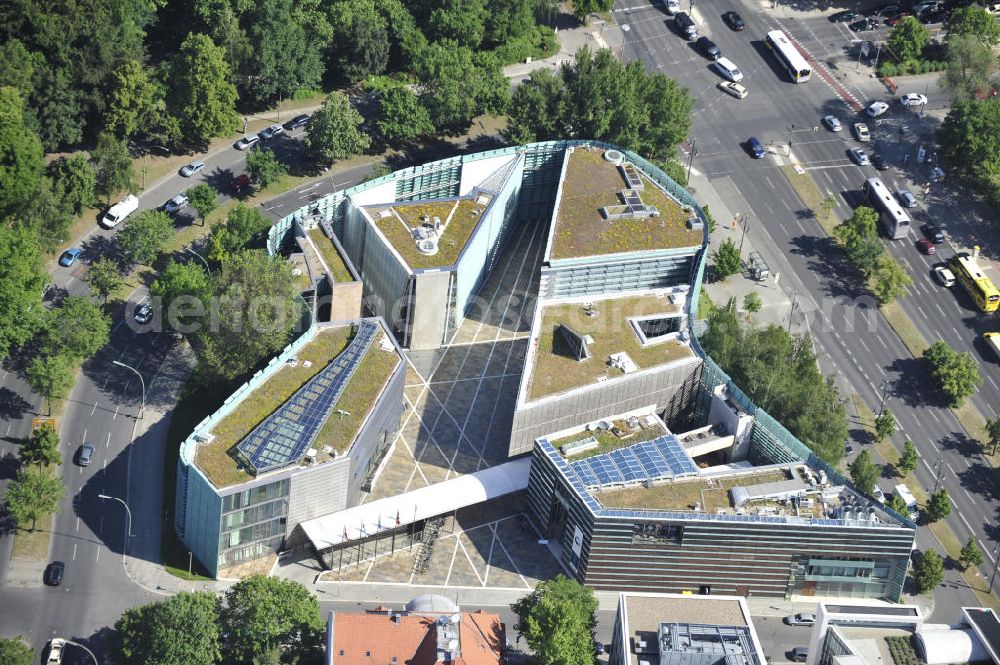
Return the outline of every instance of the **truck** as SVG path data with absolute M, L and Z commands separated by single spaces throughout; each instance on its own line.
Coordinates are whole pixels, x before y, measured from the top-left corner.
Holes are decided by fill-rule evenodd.
M 130 194 L 121 201 L 110 207 L 109 209 L 101 219 L 101 225 L 107 228 L 114 228 L 130 215 L 138 209 L 139 205 L 138 199 L 134 194 Z
M 1000 332 L 988 332 L 983 334 L 983 338 L 994 354 L 1000 359 Z
M 895 486 L 894 490 L 897 496 L 901 498 L 906 506 L 909 518 L 915 521 L 919 518 L 919 512 L 916 499 L 905 484 L 899 484 Z

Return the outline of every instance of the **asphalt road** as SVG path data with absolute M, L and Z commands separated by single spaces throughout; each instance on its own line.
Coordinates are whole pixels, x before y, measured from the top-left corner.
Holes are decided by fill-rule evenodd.
M 625 57 L 642 59 L 649 69 L 676 77 L 696 98 L 692 134 L 698 150 L 693 166 L 708 175 L 731 208 L 739 210 L 741 200 L 751 220 L 750 237 L 774 272 L 780 272 L 782 285 L 796 294 L 796 325 L 807 324 L 813 336 L 823 371 L 834 376 L 844 393 L 858 392 L 872 410 L 879 410 L 881 381 L 888 380 L 891 390 L 887 403 L 899 420 L 904 435 L 912 440 L 925 461 L 916 471 L 922 485 L 934 487 L 935 478 L 928 466 L 942 458 L 940 484 L 948 489 L 956 506 L 948 523 L 963 540 L 972 531 L 990 551 L 997 534 L 992 523 L 998 507 L 996 473 L 978 457 L 952 412 L 936 402 L 925 370 L 908 352 L 881 316 L 871 316 L 874 302 L 850 276 L 852 271 L 842 252 L 824 237 L 771 157 L 753 161 L 743 145 L 753 135 L 766 144 L 786 144 L 791 137 L 796 160 L 818 172 L 820 187 L 829 187 L 846 206 L 866 176 L 876 174 L 873 168 L 860 169 L 847 159 L 846 148 L 854 144 L 845 131 L 836 135 L 813 129 L 828 112 L 848 119 L 871 100 L 887 97 L 877 82 L 844 85 L 829 71 L 815 71 L 811 80 L 798 86 L 790 82 L 762 43 L 766 31 L 785 28 L 820 63 L 845 57 L 849 31 L 819 16 L 777 20 L 753 3 L 708 1 L 697 4 L 694 15 L 701 28 L 743 72 L 750 95 L 741 101 L 725 95 L 714 87 L 721 79 L 692 45 L 674 32 L 672 20 L 657 6 L 620 1 L 616 7 L 618 21 L 630 25 L 625 44 Z M 950 606 L 975 601 L 952 570 L 945 583 L 957 588 L 939 595 L 940 616 L 953 616 Z M 719 16 L 732 7 L 741 12 L 748 26 L 744 32 L 729 31 Z M 856 450 L 869 440 L 858 425 L 852 433 Z M 932 330 L 952 327 L 956 320 L 927 321 Z M 933 543 L 922 528 L 917 544 L 925 548 Z M 889 491 L 895 481 L 885 477 L 879 484 Z M 920 267 L 921 279 L 926 280 L 927 268 Z M 988 553 L 984 568 L 993 566 Z M 954 300 L 955 293 L 938 294 Z

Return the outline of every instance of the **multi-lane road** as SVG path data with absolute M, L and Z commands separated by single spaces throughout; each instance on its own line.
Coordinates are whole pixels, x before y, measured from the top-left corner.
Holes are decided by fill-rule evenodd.
M 693 11 L 699 26 L 744 73 L 749 96 L 738 101 L 715 88 L 721 79 L 692 45 L 677 34 L 661 6 L 620 0 L 615 9 L 619 22 L 629 24 L 624 56 L 643 60 L 650 70 L 664 72 L 690 89 L 696 101 L 692 134 L 697 146 L 694 167 L 707 176 L 731 209 L 750 213 L 753 245 L 782 277 L 782 286 L 796 294 L 797 316 L 807 320 L 824 372 L 833 375 L 846 395 L 856 391 L 873 411 L 880 407 L 884 380 L 888 406 L 897 416 L 904 437 L 912 439 L 924 460 L 916 474 L 923 486 L 933 487 L 938 476 L 955 503 L 949 523 L 962 540 L 972 532 L 988 553 L 984 570 L 992 569 L 999 487 L 995 470 L 982 460 L 952 412 L 940 404 L 923 365 L 912 357 L 885 320 L 875 313 L 874 302 L 856 279 L 844 255 L 819 228 L 778 167 L 796 161 L 813 176 L 820 189 L 836 197 L 842 215 L 861 202 L 860 184 L 878 173 L 890 187 L 908 185 L 908 178 L 927 179 L 912 154 L 906 170 L 901 169 L 904 150 L 916 151 L 916 132 L 932 133 L 932 112 L 920 116 L 901 108 L 877 80 L 842 75 L 857 65 L 849 57 L 851 32 L 821 15 L 770 13 L 755 2 L 699 2 Z M 938 258 L 918 255 L 913 239 L 886 243 L 912 274 L 915 284 L 900 302 L 928 340 L 944 339 L 960 350 L 969 350 L 981 365 L 987 381 L 974 402 L 986 415 L 994 414 L 1000 370 L 975 340 L 989 323 L 959 288 L 945 290 L 931 282 L 930 267 Z M 881 126 L 871 121 L 876 148 L 893 162 L 893 168 L 880 174 L 872 167 L 858 167 L 848 158 L 847 149 L 856 145 L 849 126 L 869 102 L 884 99 L 893 105 Z M 785 29 L 809 55 L 815 71 L 810 82 L 792 84 L 763 44 L 764 34 L 773 29 Z M 917 226 L 933 218 L 950 220 L 944 225 L 956 242 L 970 236 L 970 228 L 940 214 L 950 192 L 935 190 L 917 212 Z M 751 135 L 773 148 L 775 154 L 754 161 L 743 146 Z M 748 26 L 744 32 L 732 32 L 719 17 L 730 8 L 741 12 Z M 820 126 L 821 116 L 835 113 L 848 127 L 836 134 Z M 932 89 L 931 112 L 943 106 L 941 94 Z M 917 545 L 927 548 L 934 541 L 921 529 Z M 908 126 L 903 145 L 898 142 L 898 126 Z M 938 249 L 947 258 L 953 251 L 947 243 Z M 894 481 L 884 477 L 880 484 L 889 491 Z M 866 439 L 858 426 L 851 435 L 862 441 Z M 975 602 L 966 590 L 961 602 Z M 952 592 L 948 605 L 960 600 Z

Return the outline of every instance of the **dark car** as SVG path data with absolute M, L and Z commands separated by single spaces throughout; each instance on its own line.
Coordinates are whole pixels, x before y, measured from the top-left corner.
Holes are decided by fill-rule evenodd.
M 942 23 L 948 18 L 950 11 L 943 8 L 937 8 L 921 13 L 918 18 L 921 23 L 925 25 L 932 25 Z
M 942 228 L 935 224 L 925 224 L 922 228 L 922 230 L 927 239 L 931 241 L 935 244 L 940 244 L 945 241 L 945 237 Z
M 789 654 L 789 659 L 793 662 L 805 662 L 808 660 L 808 656 L 809 652 L 808 647 L 795 647 Z
M 60 561 L 54 561 L 47 566 L 44 572 L 44 584 L 51 586 L 59 586 L 62 582 L 64 578 L 65 564 Z
M 712 60 L 716 60 L 721 56 L 721 52 L 717 45 L 707 37 L 703 36 L 696 41 L 696 46 L 701 53 Z
M 897 4 L 886 4 L 873 8 L 871 15 L 874 16 L 879 16 L 883 18 L 890 18 L 899 15 L 903 8 Z
M 722 16 L 723 21 L 734 31 L 743 31 L 745 28 L 745 24 L 740 14 L 734 11 L 727 11 Z
M 148 303 L 141 303 L 134 310 L 134 320 L 141 325 L 146 325 L 153 319 L 153 307 Z
M 246 174 L 241 174 L 234 178 L 232 183 L 231 188 L 234 193 L 240 193 L 250 187 L 250 177 Z
M 886 170 L 890 168 L 890 163 L 881 155 L 877 154 L 872 157 L 873 164 L 877 170 L 882 171 Z
M 750 137 L 747 144 L 750 152 L 754 159 L 760 159 L 766 157 L 766 151 L 764 147 L 756 137 Z
M 58 262 L 60 266 L 67 267 L 72 266 L 79 257 L 81 253 L 81 250 L 77 248 L 70 248 L 63 252 Z
M 91 464 L 95 450 L 94 446 L 88 443 L 82 445 L 79 450 L 78 457 L 78 464 L 81 466 L 88 466 Z
M 283 125 L 285 129 L 290 131 L 305 126 L 308 122 L 310 115 L 308 114 L 301 114 L 288 121 Z
M 862 18 L 849 24 L 849 29 L 854 32 L 863 32 L 877 30 L 879 27 L 879 23 L 877 19 L 871 18 Z
M 857 12 L 851 11 L 841 11 L 831 15 L 828 19 L 832 22 L 851 22 L 856 20 L 861 17 Z
M 920 239 L 916 244 L 919 251 L 924 254 L 929 255 L 935 254 L 937 250 L 934 244 L 930 240 L 926 239 Z

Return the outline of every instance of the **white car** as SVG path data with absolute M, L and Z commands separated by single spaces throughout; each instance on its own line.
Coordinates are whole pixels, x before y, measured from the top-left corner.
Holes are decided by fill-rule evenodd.
M 180 169 L 180 176 L 188 177 L 204 169 L 206 164 L 202 161 L 195 161 L 186 165 Z
M 170 214 L 175 213 L 189 204 L 189 200 L 186 194 L 182 193 L 177 195 L 165 203 L 163 207 L 164 211 Z
M 865 142 L 871 141 L 871 135 L 869 129 L 865 123 L 855 123 L 853 127 L 855 135 L 858 141 Z
M 131 214 L 137 210 L 139 206 L 138 198 L 130 193 L 126 198 L 110 207 L 100 221 L 101 225 L 107 228 L 114 228 Z
M 745 98 L 748 94 L 748 89 L 743 85 L 737 82 L 723 81 L 718 84 L 717 87 L 724 92 L 739 99 Z
M 881 503 L 885 503 L 886 498 L 882 490 L 876 485 L 873 489 L 872 494 L 873 498 L 874 498 Z
M 267 141 L 285 132 L 285 128 L 280 124 L 273 124 L 259 133 L 259 137 L 263 140 Z
M 874 118 L 883 115 L 889 108 L 889 104 L 879 101 L 871 104 L 866 110 L 867 115 Z
M 942 286 L 948 288 L 954 285 L 955 281 L 954 273 L 948 268 L 939 264 L 933 268 L 934 279 Z
M 255 145 L 260 141 L 260 137 L 257 135 L 244 135 L 235 145 L 236 149 L 241 150 L 247 150 Z
M 61 665 L 62 661 L 62 657 L 65 641 L 61 638 L 54 638 L 50 641 L 48 655 L 46 661 L 46 665 Z
M 721 57 L 713 62 L 713 66 L 721 76 L 730 81 L 735 82 L 740 82 L 743 78 L 743 74 L 731 60 L 725 57 Z
M 900 103 L 906 107 L 927 105 L 928 99 L 926 95 L 917 93 L 904 94 L 900 99 Z

